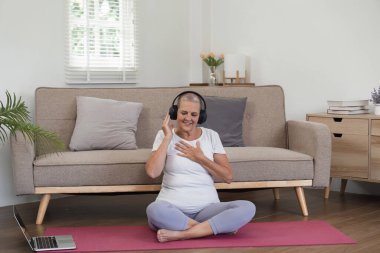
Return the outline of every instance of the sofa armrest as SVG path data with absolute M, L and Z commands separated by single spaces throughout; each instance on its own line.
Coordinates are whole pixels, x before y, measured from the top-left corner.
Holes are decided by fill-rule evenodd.
M 314 159 L 314 172 L 313 187 L 325 187 L 329 186 L 330 171 L 331 163 L 331 134 L 329 128 L 325 125 L 320 123 L 305 121 L 288 120 L 287 122 L 288 140 L 288 148 L 291 150 L 306 154 L 312 156 Z
M 24 137 L 22 133 L 18 132 L 17 131 L 16 136 L 11 136 L 10 140 L 11 148 L 11 158 L 13 173 L 13 177 L 15 189 L 17 195 L 26 194 L 34 194 L 33 167 L 33 162 L 35 158 L 35 151 L 34 144 Z

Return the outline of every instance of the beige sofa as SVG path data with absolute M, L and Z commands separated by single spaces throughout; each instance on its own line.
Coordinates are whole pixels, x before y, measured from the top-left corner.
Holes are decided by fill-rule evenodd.
M 331 152 L 331 137 L 328 127 L 322 124 L 303 121 L 285 120 L 284 95 L 281 86 L 271 86 L 241 87 L 189 87 L 165 88 L 37 88 L 35 95 L 35 109 L 36 123 L 46 129 L 56 132 L 68 146 L 75 125 L 76 115 L 76 96 L 87 96 L 137 102 L 142 102 L 144 106 L 140 116 L 136 135 L 138 150 L 100 150 L 56 153 L 37 155 L 38 143 L 34 146 L 20 136 L 11 139 L 12 161 L 15 188 L 18 195 L 27 194 L 38 194 L 42 195 L 36 223 L 41 225 L 52 194 L 130 192 L 142 192 L 159 191 L 161 178 L 151 179 L 145 174 L 144 164 L 150 154 L 153 141 L 157 132 L 161 127 L 162 121 L 175 96 L 184 90 L 194 90 L 206 96 L 239 97 L 247 97 L 247 101 L 243 124 L 243 136 L 246 147 L 227 147 L 226 151 L 232 165 L 234 177 L 232 184 L 215 182 L 217 189 L 274 188 L 275 198 L 279 198 L 277 189 L 284 187 L 295 187 L 303 215 L 307 217 L 308 213 L 303 190 L 304 186 L 327 187 L 329 183 Z

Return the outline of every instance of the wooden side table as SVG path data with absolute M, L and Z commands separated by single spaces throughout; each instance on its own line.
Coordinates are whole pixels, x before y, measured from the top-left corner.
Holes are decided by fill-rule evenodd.
M 332 153 L 330 183 L 331 185 L 331 178 L 341 178 L 341 186 L 340 193 L 344 194 L 348 180 L 353 180 L 369 182 L 380 183 L 380 117 L 372 114 L 345 115 L 335 114 L 318 113 L 316 114 L 307 114 L 306 119 L 310 121 L 322 123 L 327 125 L 331 131 L 332 143 Z M 330 187 L 326 187 L 325 198 L 329 198 L 329 193 Z

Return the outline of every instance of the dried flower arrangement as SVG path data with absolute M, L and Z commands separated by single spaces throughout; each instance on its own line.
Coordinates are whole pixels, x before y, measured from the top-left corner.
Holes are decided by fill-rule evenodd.
M 371 93 L 371 97 L 370 101 L 374 103 L 375 104 L 380 104 L 380 85 L 377 89 L 373 88 L 373 91 Z
M 222 54 L 218 57 L 212 52 L 208 53 L 202 53 L 200 56 L 202 59 L 207 65 L 211 67 L 212 66 L 216 67 L 224 63 L 224 54 Z

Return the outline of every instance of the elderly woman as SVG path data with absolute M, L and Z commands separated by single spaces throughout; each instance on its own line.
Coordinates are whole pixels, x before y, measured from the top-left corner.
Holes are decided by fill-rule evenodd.
M 161 190 L 156 200 L 147 207 L 147 215 L 149 224 L 152 229 L 157 230 L 157 240 L 162 242 L 195 238 L 224 233 L 235 233 L 241 227 L 251 221 L 255 213 L 256 207 L 251 201 L 239 200 L 228 202 L 220 202 L 214 183 L 213 178 L 219 178 L 230 184 L 232 180 L 232 170 L 218 134 L 213 130 L 197 126 L 198 123 L 203 123 L 206 119 L 206 103 L 201 95 L 191 90 L 180 94 L 175 98 L 170 109 L 163 122 L 162 129 L 156 135 L 151 155 L 146 164 L 146 173 L 154 179 L 164 173 Z M 170 119 L 178 121 L 175 129 L 170 123 Z

